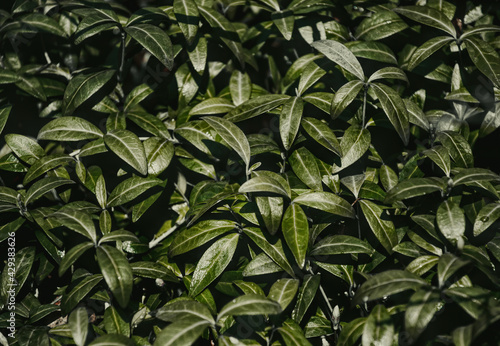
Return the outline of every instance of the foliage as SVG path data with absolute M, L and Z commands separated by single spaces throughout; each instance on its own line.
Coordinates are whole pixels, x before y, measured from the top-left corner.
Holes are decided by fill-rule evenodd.
M 305 345 L 482 344 L 499 339 L 500 191 L 498 148 L 500 112 L 499 2 L 491 1 L 303 0 L 156 0 L 143 7 L 133 3 L 80 0 L 17 0 L 0 10 L 0 171 L 0 248 L 5 265 L 0 278 L 1 338 L 15 345 L 187 345 L 191 344 L 250 345 Z M 9 267 L 6 253 L 15 232 L 15 340 L 8 336 Z

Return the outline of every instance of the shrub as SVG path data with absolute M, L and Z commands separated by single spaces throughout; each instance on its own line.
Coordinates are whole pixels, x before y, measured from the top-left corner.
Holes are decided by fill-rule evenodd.
M 499 327 L 500 194 L 498 147 L 500 68 L 499 5 L 498 1 L 448 1 L 236 0 L 169 0 L 113 2 L 82 0 L 17 0 L 0 11 L 0 171 L 0 248 L 4 266 L 0 279 L 1 343 L 16 345 L 187 345 L 191 344 L 250 345 L 301 345 L 484 344 L 500 339 Z

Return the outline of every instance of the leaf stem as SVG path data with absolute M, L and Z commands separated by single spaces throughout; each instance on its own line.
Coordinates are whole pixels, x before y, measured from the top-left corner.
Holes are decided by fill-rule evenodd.
M 365 126 L 366 108 L 367 98 L 368 84 L 365 83 L 364 86 L 363 107 L 362 116 L 362 127 L 364 130 Z
M 126 34 L 124 30 L 122 28 L 121 31 L 121 51 L 120 60 L 121 58 L 119 69 L 118 77 L 118 81 L 119 83 L 123 83 L 123 75 L 125 60 L 125 46 Z

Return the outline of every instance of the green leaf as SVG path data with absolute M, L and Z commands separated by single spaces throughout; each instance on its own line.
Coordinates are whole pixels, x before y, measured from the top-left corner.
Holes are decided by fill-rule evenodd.
M 106 334 L 100 336 L 93 341 L 93 342 L 88 345 L 91 346 L 111 346 L 109 345 L 118 346 L 134 346 L 135 344 L 133 340 L 126 336 L 118 334 Z
M 334 133 L 327 124 L 315 118 L 307 117 L 304 117 L 301 122 L 302 126 L 307 133 L 316 141 L 323 146 L 332 152 L 341 157 L 342 153 L 340 145 Z
M 125 32 L 133 38 L 154 56 L 168 69 L 172 70 L 173 66 L 174 52 L 172 43 L 169 37 L 160 27 L 149 24 L 137 24 L 124 28 Z
M 395 12 L 403 15 L 413 20 L 422 24 L 430 26 L 444 31 L 450 35 L 454 38 L 457 38 L 457 34 L 454 26 L 446 16 L 444 13 L 430 7 L 424 6 L 402 6 L 394 9 Z
M 422 154 L 428 157 L 441 168 L 448 178 L 451 172 L 451 162 L 449 154 L 445 148 L 438 145 L 422 152 Z
M 392 67 L 385 67 L 375 72 L 369 77 L 368 82 L 372 82 L 376 80 L 385 79 L 395 79 L 404 81 L 408 83 L 409 83 L 408 79 L 405 73 L 400 68 Z
M 490 203 L 481 208 L 481 209 L 477 215 L 474 224 L 474 236 L 477 237 L 487 229 L 493 224 L 500 218 L 500 203 Z
M 450 253 L 446 253 L 441 256 L 438 263 L 437 274 L 440 289 L 446 284 L 452 284 L 447 282 L 447 280 L 460 269 L 469 264 L 469 261 L 461 259 Z
M 269 293 L 267 297 L 279 303 L 283 311 L 287 308 L 287 307 L 294 299 L 299 287 L 299 280 L 293 279 L 286 278 L 282 279 L 278 279 L 271 287 Z
M 409 127 L 408 116 L 404 102 L 396 91 L 390 87 L 389 87 L 384 84 L 374 83 L 372 85 L 373 89 L 372 89 L 379 100 L 384 111 L 405 145 L 408 145 L 410 136 Z
M 31 13 L 23 16 L 19 19 L 22 24 L 30 29 L 34 29 L 36 32 L 40 32 L 47 33 L 62 37 L 68 37 L 64 31 L 58 23 L 52 18 L 46 15 L 39 13 Z
M 310 275 L 312 274 L 306 274 L 303 279 L 301 286 L 300 286 L 296 304 L 292 312 L 291 317 L 295 322 L 300 323 L 307 311 L 316 295 L 316 293 L 320 284 L 321 276 L 320 274 Z
M 123 108 L 124 112 L 126 112 L 131 109 L 149 96 L 154 91 L 146 84 L 141 84 L 133 89 L 127 96 L 124 102 L 124 106 Z
M 496 174 L 490 170 L 481 168 L 469 168 L 467 169 L 461 169 L 458 174 L 453 177 L 453 182 L 454 186 L 482 181 L 496 182 L 500 181 L 500 176 Z
M 242 46 L 238 35 L 232 23 L 221 14 L 211 8 L 200 6 L 199 5 L 198 9 L 200 13 L 212 28 L 212 30 L 216 33 L 216 37 L 220 38 L 224 44 L 228 47 L 238 60 L 243 67 L 244 65 L 244 55 Z
M 78 45 L 87 39 L 100 33 L 104 31 L 112 28 L 118 26 L 118 22 L 106 15 L 101 13 L 93 13 L 84 17 L 80 22 L 74 34 L 74 43 Z
M 421 108 L 414 102 L 408 99 L 403 99 L 404 102 L 407 109 L 409 120 L 409 122 L 418 126 L 428 131 L 430 127 L 429 121 L 428 120 Z
M 108 198 L 108 207 L 112 207 L 122 205 L 134 199 L 149 189 L 162 183 L 161 179 L 146 177 L 148 178 L 143 178 L 134 176 L 134 177 L 129 178 L 117 185 L 111 193 Z
M 128 304 L 133 286 L 133 277 L 132 270 L 126 257 L 118 249 L 106 245 L 102 245 L 97 248 L 97 260 L 104 278 L 114 297 L 122 308 L 125 308 Z
M 294 14 L 292 10 L 284 10 L 280 11 L 276 11 L 271 14 L 271 18 L 276 26 L 282 34 L 286 40 L 290 41 L 292 37 L 295 18 Z
M 252 92 L 252 87 L 251 80 L 248 74 L 242 72 L 238 70 L 234 70 L 231 75 L 229 87 L 232 100 L 234 105 L 238 106 L 243 103 L 249 100 Z M 231 109 L 227 110 L 230 111 Z
M 109 306 L 104 312 L 104 317 L 103 321 L 105 329 L 108 334 L 117 334 L 126 336 L 130 338 L 130 325 L 124 319 L 118 311 L 114 306 Z
M 424 255 L 416 258 L 406 266 L 406 270 L 418 276 L 420 276 L 424 274 L 434 267 L 437 263 L 440 257 L 428 255 Z
M 321 53 L 325 55 L 328 59 L 336 63 L 341 67 L 356 76 L 359 80 L 364 81 L 365 79 L 364 73 L 362 68 L 359 62 L 352 52 L 344 45 L 342 43 L 332 40 L 321 40 L 321 41 L 312 42 L 311 46 L 316 49 Z
M 164 321 L 170 322 L 174 322 L 178 320 L 191 319 L 202 319 L 214 324 L 214 320 L 207 306 L 197 301 L 182 297 L 170 301 L 165 305 L 153 313 L 154 317 Z
M 73 184 L 74 182 L 68 179 L 56 177 L 48 177 L 40 180 L 33 184 L 27 191 L 24 200 L 25 206 L 35 201 L 51 190 L 64 185 L 69 184 Z
M 439 132 L 436 137 L 436 140 L 442 143 L 443 146 L 447 148 L 450 155 L 458 167 L 469 168 L 473 166 L 474 159 L 471 148 L 469 144 L 464 137 L 457 133 L 447 131 L 445 132 Z
M 374 41 L 354 41 L 346 43 L 346 45 L 351 51 L 357 57 L 373 60 L 396 65 L 398 64 L 397 60 L 394 54 L 390 48 L 386 45 L 380 42 Z
M 387 270 L 369 278 L 357 291 L 353 299 L 353 304 L 361 304 L 362 302 L 366 302 L 405 291 L 409 289 L 417 289 L 423 286 L 428 285 L 427 282 L 415 275 L 407 271 L 395 270 Z
M 218 314 L 217 319 L 220 320 L 225 316 L 254 315 L 272 315 L 281 313 L 282 309 L 279 303 L 269 298 L 256 294 L 247 294 L 242 296 L 241 296 L 234 299 L 223 307 Z
M 244 233 L 263 251 L 277 264 L 293 277 L 295 276 L 293 269 L 289 263 L 284 252 L 282 244 L 281 239 L 275 237 L 269 236 L 264 234 L 261 229 L 253 227 L 247 227 L 243 229 Z
M 385 209 L 378 205 L 372 202 L 365 200 L 360 200 L 361 208 L 363 213 L 367 220 L 370 227 L 377 238 L 382 245 L 389 254 L 391 254 L 393 249 L 398 243 L 398 238 L 396 232 L 395 227 L 393 223 L 389 217 L 383 215 Z
M 71 79 L 65 90 L 63 100 L 63 116 L 72 115 L 75 110 L 86 101 L 96 95 L 115 75 L 115 70 L 103 70 L 96 72 L 84 72 L 78 74 Z M 98 99 L 102 99 L 104 95 Z
M 439 36 L 431 39 L 427 41 L 415 50 L 411 56 L 410 60 L 407 67 L 409 71 L 413 70 L 416 67 L 430 56 L 436 52 L 447 44 L 454 40 L 452 37 L 446 36 Z
M 48 171 L 53 169 L 61 165 L 74 161 L 74 160 L 71 156 L 64 154 L 50 154 L 52 155 L 45 156 L 36 161 L 30 168 L 24 177 L 23 184 L 26 185 L 32 181 Z
M 14 258 L 15 267 L 9 266 L 5 267 L 1 277 L 0 296 L 2 300 L 1 304 L 7 305 L 7 301 L 10 301 L 10 297 L 18 295 L 30 275 L 35 258 L 35 247 L 24 247 L 16 251 Z M 16 238 L 20 237 L 18 233 Z
M 437 224 L 442 234 L 449 240 L 453 239 L 457 239 L 461 237 L 465 232 L 465 218 L 464 211 L 455 203 L 450 200 L 447 200 L 438 207 L 436 214 L 436 218 Z
M 496 87 L 500 87 L 500 57 L 493 47 L 491 47 L 488 43 L 478 38 L 472 37 L 464 40 L 470 57 L 476 67 L 491 80 Z
M 104 277 L 100 274 L 96 274 L 94 275 L 89 275 L 79 282 L 74 286 L 72 286 L 70 291 L 63 294 L 61 302 L 62 312 L 67 315 L 77 304 L 81 302 L 81 301 Z
M 264 222 L 265 226 L 269 232 L 273 235 L 277 232 L 280 226 L 282 218 L 283 212 L 283 207 L 284 201 L 282 197 L 277 197 L 257 196 L 255 199 L 258 209 L 261 215 Z
M 377 11 L 362 21 L 356 29 L 354 36 L 359 40 L 368 41 L 377 41 L 395 34 L 407 28 L 408 26 L 398 15 L 391 11 Z
M 289 320 L 284 323 L 282 327 L 278 328 L 278 331 L 285 342 L 286 345 L 305 346 L 312 346 L 312 344 L 308 341 L 304 335 L 304 333 L 298 324 L 294 322 L 292 325 L 293 320 L 291 321 Z
M 195 318 L 184 319 L 171 324 L 165 328 L 157 335 L 154 346 L 177 346 L 192 345 L 200 336 L 211 323 L 203 319 Z
M 91 215 L 83 211 L 69 207 L 65 207 L 50 215 L 50 217 L 55 219 L 64 226 L 76 232 L 81 234 L 91 240 L 95 244 L 97 243 L 97 239 L 95 227 L 92 219 Z
M 138 243 L 140 242 L 138 238 L 132 233 L 128 231 L 124 230 L 118 230 L 116 231 L 110 232 L 103 235 L 99 240 L 99 245 L 106 242 L 127 241 Z
M 176 283 L 179 281 L 176 275 L 170 270 L 166 268 L 162 265 L 157 263 L 146 261 L 135 262 L 130 264 L 132 271 L 134 275 L 139 276 L 146 278 L 155 279 L 153 280 L 159 279 Z M 114 231 L 109 234 L 115 233 Z
M 192 116 L 197 115 L 218 114 L 227 113 L 234 109 L 234 105 L 228 100 L 224 98 L 210 98 L 197 104 L 190 110 L 189 115 Z
M 174 155 L 174 147 L 173 143 L 165 139 L 157 137 L 153 137 L 148 139 L 144 142 L 145 153 L 147 158 L 148 164 L 148 174 L 154 176 L 161 174 L 169 165 Z
M 374 253 L 374 249 L 365 241 L 352 236 L 344 235 L 333 235 L 325 238 L 320 241 L 314 245 L 310 253 L 311 256 L 326 255 L 334 255 L 354 253 L 362 253 L 370 255 Z
M 4 69 L 0 69 L 0 85 L 5 84 L 9 84 L 17 82 L 21 79 L 20 78 L 16 72 L 14 71 Z M 11 106 L 3 106 L 7 108 Z
M 79 258 L 90 248 L 94 247 L 94 243 L 90 242 L 85 242 L 76 245 L 69 250 L 65 254 L 59 265 L 59 276 L 62 276 L 74 263 Z
M 355 214 L 354 210 L 350 204 L 346 201 L 340 197 L 332 193 L 326 192 L 307 192 L 296 197 L 293 202 L 320 210 L 337 215 L 346 217 L 350 218 L 354 218 Z
M 165 124 L 161 120 L 154 116 L 146 112 L 139 107 L 135 107 L 135 108 L 127 112 L 127 118 L 131 120 L 140 127 L 145 130 L 156 136 L 167 139 L 172 139 Z
M 326 74 L 325 68 L 322 63 L 310 62 L 306 67 L 300 77 L 299 84 L 297 90 L 297 95 L 299 96 L 301 95 L 315 84 L 322 77 Z
M 322 191 L 322 185 L 321 176 L 318 165 L 317 165 L 315 156 L 307 149 L 304 147 L 300 147 L 291 154 L 288 160 L 294 172 L 300 180 L 313 190 Z
M 196 4 L 193 0 L 174 0 L 173 7 L 175 16 L 177 20 L 179 26 L 182 32 L 189 44 L 193 42 L 196 36 L 199 24 L 199 15 L 198 8 Z
M 280 116 L 279 124 L 279 128 L 280 134 L 284 148 L 288 151 L 291 147 L 293 143 L 298 132 L 303 113 L 304 105 L 302 98 L 298 97 L 292 97 L 284 103 Z
M 252 98 L 233 109 L 223 118 L 232 122 L 237 122 L 249 119 L 257 116 L 267 112 L 281 105 L 291 97 L 287 95 L 276 95 L 265 95 L 259 96 Z
M 143 144 L 141 142 L 137 136 L 132 131 L 117 129 L 119 130 L 112 130 L 104 135 L 104 140 L 106 144 L 115 154 L 140 173 L 146 175 L 148 171 L 147 160 Z
M 354 80 L 349 82 L 345 84 L 339 89 L 335 95 L 331 106 L 330 113 L 333 119 L 337 118 L 352 102 L 356 97 L 364 85 L 362 81 L 358 80 Z
M 199 260 L 193 275 L 190 287 L 190 296 L 195 297 L 202 291 L 224 271 L 231 261 L 237 247 L 239 236 L 238 234 L 231 234 L 220 239 L 210 246 Z
M 81 346 L 85 344 L 88 332 L 89 320 L 86 308 L 84 307 L 79 307 L 72 312 L 69 317 L 68 322 L 71 332 L 71 334 L 77 346 Z
M 358 199 L 360 190 L 363 184 L 366 180 L 366 175 L 364 174 L 360 174 L 358 175 L 354 175 L 343 177 L 340 181 L 354 196 L 354 197 Z
M 436 178 L 414 178 L 406 180 L 399 183 L 394 187 L 390 190 L 389 190 L 384 203 L 390 204 L 394 203 L 394 202 L 423 195 L 437 191 L 442 191 L 443 187 L 441 181 Z
M 362 317 L 353 320 L 344 326 L 340 335 L 337 342 L 337 346 L 344 346 L 355 345 L 358 340 L 363 332 L 365 323 L 367 319 L 366 317 Z
M 356 125 L 352 125 L 345 131 L 340 143 L 341 148 L 343 155 L 341 159 L 341 166 L 339 167 L 334 164 L 333 168 L 332 173 L 337 173 L 358 161 L 365 153 L 368 149 L 370 145 L 371 141 L 371 137 L 370 133 L 366 128 L 362 128 Z
M 28 137 L 22 135 L 16 134 L 6 134 L 4 138 L 6 143 L 15 154 L 22 160 L 27 163 L 31 165 L 37 160 L 41 158 L 46 155 L 46 154 L 42 147 L 34 140 Z
M 244 183 L 239 189 L 239 193 L 266 192 L 281 195 L 286 197 L 290 197 L 289 192 L 284 188 L 280 182 L 273 178 L 269 176 L 257 176 L 252 178 Z
M 99 138 L 103 136 L 102 132 L 96 126 L 81 118 L 68 116 L 70 117 L 63 117 L 55 119 L 50 122 L 41 129 L 38 134 L 38 140 L 74 141 Z
M 363 329 L 362 342 L 362 346 L 369 346 L 374 344 L 379 345 L 392 345 L 395 332 L 393 322 L 391 321 L 391 317 L 385 306 L 380 303 L 373 308 L 365 322 Z
M 3 106 L 1 107 L 0 108 L 0 134 L 1 134 L 5 126 L 12 108 L 12 106 Z M 1 70 L 0 73 L 0 79 L 2 78 L 1 74 Z
M 417 339 L 430 323 L 438 309 L 438 307 L 441 303 L 440 295 L 439 291 L 422 289 L 414 293 L 410 299 L 405 314 L 405 330 L 409 335 L 410 340 L 417 340 Z
M 203 118 L 222 138 L 229 146 L 230 148 L 235 150 L 238 155 L 242 158 L 246 166 L 246 170 L 248 171 L 250 160 L 250 147 L 247 139 L 243 131 L 241 130 L 235 125 L 230 121 L 225 119 L 210 116 Z
M 283 217 L 282 226 L 282 231 L 286 242 L 293 254 L 296 261 L 300 268 L 303 268 L 305 264 L 305 258 L 307 250 L 309 238 L 309 226 L 306 214 L 298 204 L 292 203 L 287 209 Z

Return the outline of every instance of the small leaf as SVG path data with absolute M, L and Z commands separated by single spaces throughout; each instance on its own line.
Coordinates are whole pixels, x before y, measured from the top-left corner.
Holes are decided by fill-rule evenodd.
M 455 203 L 449 200 L 448 200 L 440 204 L 437 210 L 436 214 L 436 218 L 437 224 L 442 234 L 449 240 L 453 239 L 457 239 L 462 236 L 465 232 L 465 216 L 463 210 Z
M 48 177 L 38 181 L 31 186 L 26 193 L 24 201 L 25 205 L 27 205 L 35 201 L 46 193 L 55 188 L 68 184 L 73 184 L 74 182 L 68 179 L 56 177 Z
M 358 60 L 348 48 L 340 42 L 332 40 L 324 40 L 320 41 L 312 42 L 311 46 L 319 51 L 332 61 L 336 63 L 343 68 L 357 77 L 359 80 L 364 81 L 365 79 L 364 73 L 362 68 Z
M 127 241 L 138 243 L 140 242 L 138 238 L 132 233 L 128 231 L 124 230 L 118 230 L 116 231 L 110 232 L 103 235 L 99 240 L 99 245 L 106 242 Z
M 124 335 L 116 334 L 106 334 L 100 336 L 88 345 L 91 346 L 111 346 L 109 345 L 118 346 L 134 346 L 135 344 L 132 339 Z
M 490 203 L 481 208 L 481 209 L 477 215 L 474 224 L 474 236 L 477 237 L 487 229 L 493 224 L 500 218 L 500 203 Z
M 281 185 L 279 181 L 268 176 L 257 176 L 247 181 L 239 188 L 239 192 L 242 193 L 263 192 L 267 192 L 284 196 L 289 198 L 289 192 Z
M 282 309 L 279 303 L 273 300 L 257 294 L 248 294 L 241 296 L 234 299 L 223 307 L 216 318 L 219 320 L 225 316 L 254 315 L 272 315 L 281 313 Z
M 192 43 L 196 36 L 199 24 L 199 15 L 198 8 L 196 4 L 193 0 L 174 0 L 173 7 L 175 16 L 177 20 L 179 26 L 188 43 Z
M 370 227 L 377 238 L 382 245 L 389 254 L 391 254 L 393 250 L 392 250 L 398 243 L 398 239 L 394 224 L 389 218 L 385 219 L 383 217 L 384 212 L 384 208 L 383 208 L 376 204 L 366 200 L 360 200 L 361 208 L 363 213 L 367 220 Z
M 438 307 L 441 302 L 439 291 L 422 289 L 414 293 L 410 299 L 408 306 L 405 312 L 405 330 L 409 335 L 410 340 L 417 340 L 417 339 L 430 323 L 435 314 L 438 310 Z
M 451 162 L 450 157 L 447 151 L 444 147 L 440 146 L 435 146 L 431 148 L 422 152 L 422 154 L 428 157 L 442 169 L 445 174 L 449 177 L 451 172 Z
M 292 203 L 287 209 L 283 217 L 282 226 L 282 231 L 286 242 L 293 254 L 296 261 L 300 268 L 303 268 L 305 264 L 305 258 L 307 250 L 309 238 L 309 226 L 306 214 L 298 204 Z
M 442 288 L 446 284 L 448 279 L 460 269 L 469 264 L 469 261 L 461 259 L 450 253 L 446 253 L 441 256 L 438 263 L 437 274 L 439 283 L 439 287 Z
M 85 277 L 77 284 L 71 288 L 69 292 L 64 293 L 61 302 L 62 312 L 67 315 L 82 299 L 90 293 L 90 292 L 104 277 L 100 274 L 96 274 L 94 275 L 89 275 Z
M 394 326 L 389 313 L 384 305 L 378 304 L 373 308 L 365 322 L 363 330 L 362 341 L 362 346 L 370 346 L 374 344 L 379 345 L 392 345 L 393 337 L 395 333 Z
M 356 29 L 355 34 L 356 39 L 366 41 L 377 41 L 395 34 L 407 28 L 408 26 L 398 15 L 391 11 L 382 11 L 384 10 L 373 13 L 370 17 L 365 18 L 358 26 Z
M 388 296 L 410 289 L 416 289 L 424 285 L 428 285 L 426 281 L 411 273 L 406 271 L 396 270 L 388 270 L 370 277 L 365 283 L 364 282 L 357 291 L 353 300 L 353 304 L 358 304 Z
M 497 182 L 500 181 L 500 176 L 496 174 L 490 170 L 481 168 L 469 168 L 467 169 L 461 169 L 458 174 L 453 177 L 453 182 L 454 186 L 465 184 L 478 182 L 483 181 Z
M 147 159 L 148 163 L 148 174 L 153 176 L 157 176 L 163 172 L 169 165 L 174 155 L 174 151 L 175 151 L 173 143 L 165 139 L 157 137 L 153 137 L 148 139 L 144 142 L 144 146 Z
M 45 156 L 36 161 L 30 168 L 24 177 L 23 184 L 26 185 L 33 180 L 37 178 L 48 171 L 53 169 L 61 165 L 74 161 L 74 160 L 71 156 L 64 154 L 50 154 L 52 155 Z
M 278 331 L 285 342 L 286 345 L 303 346 L 312 346 L 312 344 L 308 341 L 304 335 L 304 333 L 299 325 L 292 320 L 289 320 L 284 323 L 282 327 L 278 328 Z
M 128 304 L 133 286 L 133 277 L 132 270 L 126 257 L 118 249 L 106 245 L 97 246 L 97 260 L 105 280 L 118 303 L 124 309 Z
M 234 70 L 231 76 L 229 86 L 232 100 L 235 105 L 238 106 L 249 100 L 252 92 L 252 87 L 251 80 L 248 74 L 242 72 L 238 70 Z
M 325 238 L 320 241 L 314 245 L 310 253 L 311 256 L 324 255 L 334 255 L 354 253 L 362 253 L 370 255 L 374 253 L 374 249 L 365 241 L 359 239 L 352 236 L 344 235 L 333 235 Z
M 279 303 L 282 309 L 285 310 L 289 304 L 293 301 L 299 287 L 299 280 L 294 279 L 290 279 L 284 278 L 286 279 L 279 279 L 271 286 L 268 297 L 269 298 Z
M 203 319 L 195 318 L 185 319 L 172 323 L 165 328 L 157 335 L 154 346 L 177 346 L 190 345 L 194 343 L 211 323 Z
M 211 323 L 215 323 L 214 322 L 213 318 L 207 306 L 197 301 L 182 297 L 172 300 L 162 307 L 154 312 L 154 317 L 164 321 L 170 322 L 174 322 L 178 320 L 191 319 L 203 319 Z
M 351 218 L 355 218 L 355 213 L 351 205 L 346 201 L 340 197 L 332 193 L 324 192 L 307 192 L 296 197 L 293 202 L 320 210 L 337 215 Z
M 153 178 L 143 178 L 134 176 L 118 184 L 108 197 L 108 207 L 112 207 L 124 204 L 132 200 L 151 188 L 162 183 L 161 179 Z
M 231 234 L 220 239 L 210 246 L 205 252 L 199 261 L 193 274 L 193 275 L 190 287 L 190 296 L 195 297 L 222 273 L 226 268 L 232 259 L 238 243 L 239 235 L 237 234 Z
M 189 111 L 190 116 L 199 115 L 221 114 L 229 112 L 234 109 L 234 105 L 228 100 L 224 98 L 209 98 L 197 104 Z
M 407 77 L 405 73 L 401 69 L 394 67 L 385 67 L 375 72 L 369 77 L 368 82 L 372 82 L 376 80 L 383 79 L 395 79 L 404 81 L 408 83 L 409 82 Z
M 153 280 L 159 279 L 176 283 L 179 281 L 176 275 L 170 270 L 166 268 L 162 265 L 157 263 L 146 261 L 135 262 L 130 264 L 132 271 L 134 275 L 139 276 L 146 278 L 155 279 Z M 112 232 L 111 234 L 116 232 Z M 137 242 L 137 240 L 134 241 Z
M 124 112 L 126 112 L 131 109 L 149 96 L 153 91 L 149 86 L 145 84 L 141 84 L 133 89 L 127 96 L 124 102 L 124 106 L 123 108 Z
M 259 115 L 267 112 L 281 105 L 291 97 L 287 95 L 274 95 L 264 95 L 252 98 L 233 109 L 223 118 L 232 122 L 237 122 L 249 119 L 255 117 Z
M 294 14 L 292 10 L 284 10 L 280 11 L 276 11 L 271 14 L 271 18 L 276 26 L 282 34 L 286 40 L 290 41 L 292 37 L 295 18 Z
M 443 12 L 437 10 L 430 7 L 424 6 L 403 6 L 394 9 L 395 12 L 403 15 L 413 20 L 425 25 L 431 26 L 446 32 L 454 38 L 456 38 L 457 34 L 455 28 L 451 22 L 446 16 Z
M 318 165 L 317 165 L 315 156 L 307 149 L 304 147 L 300 147 L 291 154 L 288 160 L 294 172 L 300 180 L 313 190 L 322 191 L 322 187 L 321 176 Z
M 337 342 L 337 346 L 344 346 L 355 345 L 360 337 L 364 330 L 364 325 L 367 319 L 366 317 L 362 317 L 353 320 L 344 326 L 340 335 Z
M 0 108 L 0 134 L 1 134 L 5 126 L 12 108 L 12 106 L 3 106 L 1 107 Z M 0 79 L 2 78 L 1 75 L 1 70 L 0 73 Z
M 95 244 L 97 243 L 97 240 L 95 227 L 91 217 L 89 214 L 83 211 L 69 207 L 65 207 L 50 215 L 50 217 L 55 219 L 64 226 L 70 229 L 83 235 L 89 239 Z
M 89 321 L 87 311 L 85 307 L 81 307 L 74 310 L 69 317 L 68 322 L 71 332 L 71 334 L 77 346 L 81 346 L 84 345 L 87 337 Z
M 340 87 L 334 97 L 330 110 L 330 114 L 333 119 L 337 118 L 352 102 L 357 96 L 364 85 L 363 81 L 358 80 L 354 80 L 349 82 Z
M 31 165 L 37 160 L 41 158 L 46 155 L 44 149 L 34 140 L 28 137 L 22 135 L 16 134 L 6 134 L 4 138 L 6 143 L 15 154 L 22 160 L 27 163 Z
M 147 160 L 143 144 L 135 134 L 127 130 L 122 130 L 113 130 L 109 132 L 104 136 L 104 140 L 107 146 L 119 157 L 143 175 L 147 175 Z
M 429 57 L 447 44 L 454 40 L 452 37 L 446 36 L 439 36 L 431 39 L 427 41 L 415 50 L 411 56 L 410 60 L 407 67 L 410 72 L 419 65 Z
M 169 37 L 160 27 L 149 24 L 136 24 L 124 28 L 125 32 L 128 34 L 138 42 L 164 65 L 168 69 L 172 71 L 174 55 L 172 42 Z
M 301 123 L 303 128 L 313 139 L 326 148 L 341 157 L 342 153 L 339 143 L 335 135 L 328 125 L 324 123 L 317 119 L 309 117 L 303 118 Z
M 450 155 L 458 167 L 466 168 L 473 167 L 474 158 L 472 152 L 471 148 L 469 144 L 464 137 L 457 133 L 447 131 L 445 132 L 439 132 L 436 137 L 436 140 L 442 143 L 443 146 L 447 148 Z
M 362 128 L 356 125 L 351 126 L 345 131 L 340 143 L 341 148 L 343 155 L 341 159 L 341 166 L 339 167 L 334 164 L 332 171 L 332 173 L 337 173 L 348 167 L 356 162 L 363 156 L 370 146 L 371 141 L 371 137 L 370 133 L 366 128 Z
M 320 274 L 310 275 L 312 274 L 306 274 L 303 279 L 301 286 L 300 286 L 296 304 L 292 312 L 291 317 L 296 323 L 300 323 L 307 311 L 316 295 L 316 293 L 320 284 L 321 276 Z
M 398 201 L 423 195 L 437 191 L 442 191 L 443 188 L 440 180 L 429 178 L 414 178 L 406 180 L 399 183 L 389 191 L 384 202 L 390 204 Z
M 298 132 L 303 113 L 304 105 L 302 98 L 298 97 L 292 97 L 284 103 L 280 116 L 279 125 L 280 134 L 284 148 L 288 151 L 291 147 L 293 143 Z
M 85 242 L 76 245 L 66 252 L 62 260 L 59 265 L 59 276 L 62 276 L 69 268 L 79 258 L 90 248 L 94 247 L 94 243 L 90 242 Z

